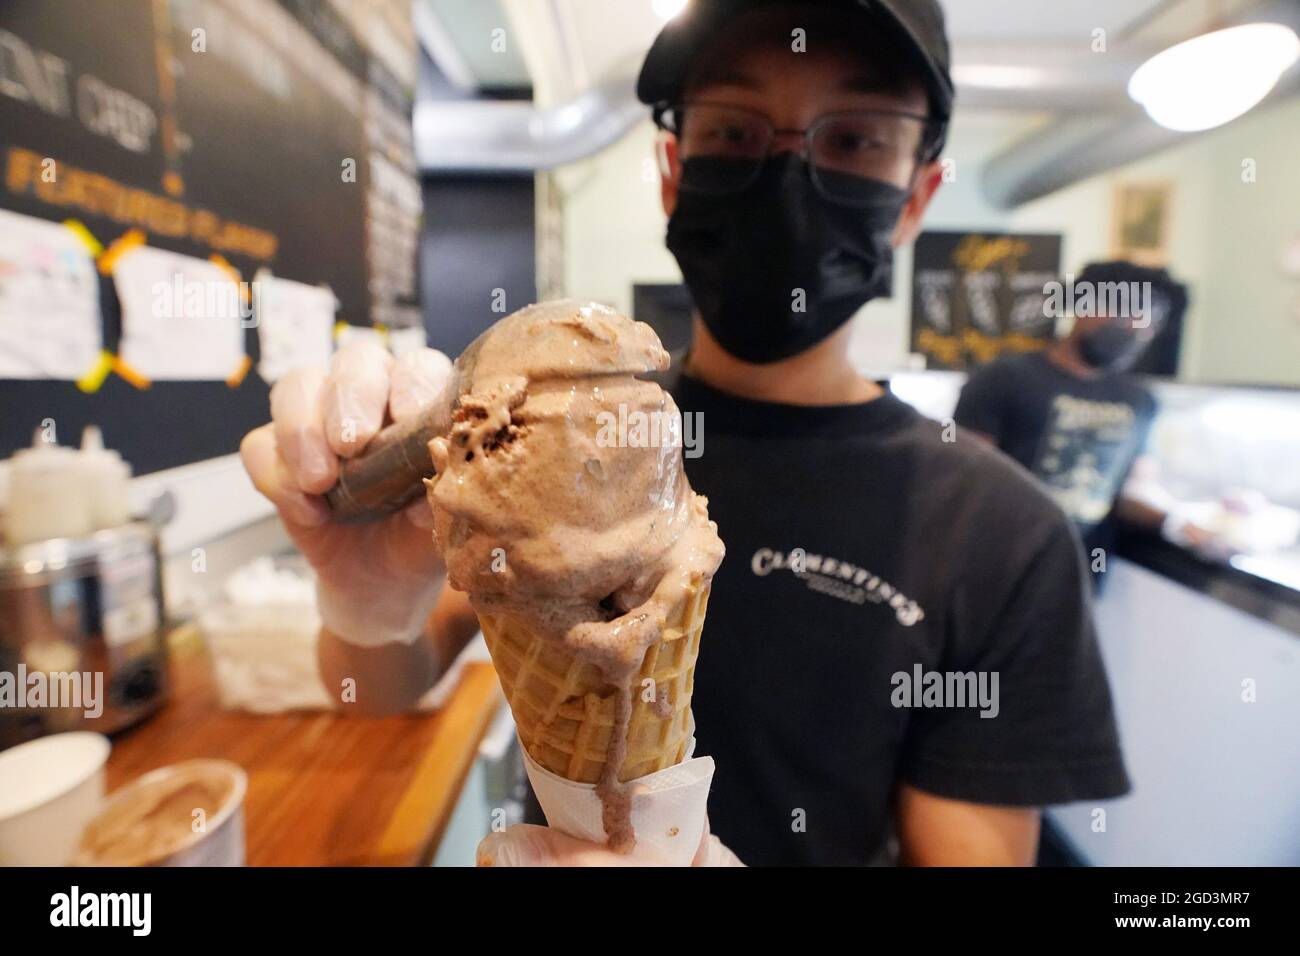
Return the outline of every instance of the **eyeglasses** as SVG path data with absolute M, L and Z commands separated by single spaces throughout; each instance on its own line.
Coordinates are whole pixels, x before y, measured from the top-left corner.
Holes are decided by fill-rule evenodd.
M 918 164 L 928 156 L 937 140 L 939 124 L 922 115 L 889 110 L 860 110 L 824 114 L 806 129 L 778 129 L 764 114 L 742 108 L 707 102 L 694 102 L 655 110 L 656 123 L 678 136 L 680 157 L 683 163 L 681 189 L 720 194 L 739 192 L 754 183 L 779 136 L 801 136 L 802 154 L 809 165 L 814 186 L 826 199 L 849 205 L 859 205 L 860 177 L 907 188 Z M 697 159 L 723 159 L 727 163 L 689 163 Z

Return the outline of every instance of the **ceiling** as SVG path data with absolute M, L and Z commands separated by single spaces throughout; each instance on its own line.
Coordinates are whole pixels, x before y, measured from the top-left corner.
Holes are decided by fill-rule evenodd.
M 1125 92 L 1130 78 L 1145 59 L 1177 42 L 1260 14 L 1300 27 L 1299 0 L 941 0 L 947 15 L 960 106 L 953 127 L 965 131 L 988 125 L 987 140 L 1003 143 L 984 171 L 986 183 L 1000 184 L 999 201 L 1010 206 L 1168 146 L 1182 137 L 1151 122 Z M 557 143 L 611 141 L 646 117 L 633 95 L 633 78 L 649 45 L 666 20 L 656 11 L 672 5 L 673 0 L 415 0 L 416 19 L 441 23 L 420 33 L 433 59 L 460 90 L 451 99 L 473 98 L 487 86 L 529 90 L 534 106 L 511 113 L 481 102 L 482 110 L 457 113 L 438 95 L 424 102 L 430 169 L 456 151 L 447 149 L 445 123 L 456 119 L 471 134 L 484 168 L 500 164 L 499 150 L 480 148 L 506 138 L 544 168 Z M 1293 95 L 1300 87 L 1299 67 L 1276 95 Z M 1104 30 L 1105 49 L 1095 48 Z
M 1111 32 L 1119 31 L 1161 4 L 1162 0 L 1033 0 L 948 0 L 943 5 L 947 18 L 950 37 L 957 51 L 965 40 L 1032 41 L 1065 41 L 1081 38 L 1087 39 L 1094 28 L 1104 28 Z
M 467 72 L 479 88 L 534 87 L 540 102 L 557 102 L 618 71 L 634 69 L 665 20 L 655 12 L 655 0 L 415 0 L 434 12 L 458 51 Z M 944 0 L 956 66 L 988 59 L 990 44 L 998 44 L 998 64 L 1009 67 L 1040 62 L 1046 50 L 1090 48 L 1095 29 L 1105 28 L 1109 47 L 1160 47 L 1200 32 L 1254 4 L 1257 0 Z M 505 30 L 505 45 L 492 43 L 497 27 Z
M 522 42 L 516 42 L 515 32 L 502 0 L 414 0 L 416 27 L 426 48 L 431 42 L 450 43 L 452 50 L 440 47 L 440 58 L 450 55 L 458 61 L 458 76 L 454 78 L 461 85 L 471 84 L 478 89 L 516 89 L 531 86 L 531 77 L 523 56 Z M 429 36 L 429 30 L 441 33 L 435 40 Z M 544 5 L 548 0 L 533 0 L 535 5 Z

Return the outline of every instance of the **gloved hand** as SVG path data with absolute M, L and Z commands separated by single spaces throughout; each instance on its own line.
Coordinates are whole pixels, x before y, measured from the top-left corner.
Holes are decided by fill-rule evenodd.
M 423 495 L 402 512 L 375 523 L 348 525 L 334 523 L 321 495 L 337 482 L 340 460 L 356 456 L 385 424 L 385 415 L 398 422 L 417 414 L 439 394 L 452 366 L 446 356 L 429 348 L 413 351 L 396 360 L 379 345 L 362 340 L 345 346 L 334 357 L 329 374 L 317 369 L 295 369 L 275 384 L 271 392 L 272 422 L 247 434 L 241 445 L 241 457 L 255 487 L 274 503 L 293 541 L 318 574 L 318 603 L 324 627 L 344 641 L 362 646 L 415 641 L 438 596 L 445 575 L 432 541 L 432 516 Z
M 633 856 L 615 853 L 600 845 L 576 839 L 550 827 L 520 824 L 491 834 L 480 843 L 477 853 L 477 865 L 481 867 L 503 866 L 520 867 L 619 867 L 648 865 Z M 696 867 L 741 867 L 745 865 L 711 832 L 706 828 L 698 851 L 692 863 Z
M 1175 508 L 1169 511 L 1161 527 L 1161 535 L 1169 542 L 1192 551 L 1197 556 L 1210 563 L 1225 563 L 1237 552 L 1237 548 L 1225 537 L 1203 527 L 1190 518 L 1184 509 Z

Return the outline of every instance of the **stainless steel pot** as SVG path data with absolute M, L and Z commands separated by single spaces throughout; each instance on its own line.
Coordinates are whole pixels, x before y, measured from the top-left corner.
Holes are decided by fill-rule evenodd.
M 48 733 L 79 729 L 110 733 L 134 723 L 157 708 L 165 697 L 168 685 L 164 636 L 164 607 L 157 531 L 151 523 L 137 522 L 79 538 L 54 539 L 0 551 L 0 749 Z

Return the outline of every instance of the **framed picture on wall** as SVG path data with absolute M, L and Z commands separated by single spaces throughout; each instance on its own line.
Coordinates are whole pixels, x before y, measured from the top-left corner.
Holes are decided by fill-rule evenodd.
M 1112 212 L 1112 257 L 1151 267 L 1167 266 L 1170 210 L 1173 186 L 1168 182 L 1149 183 L 1121 183 L 1115 187 Z

